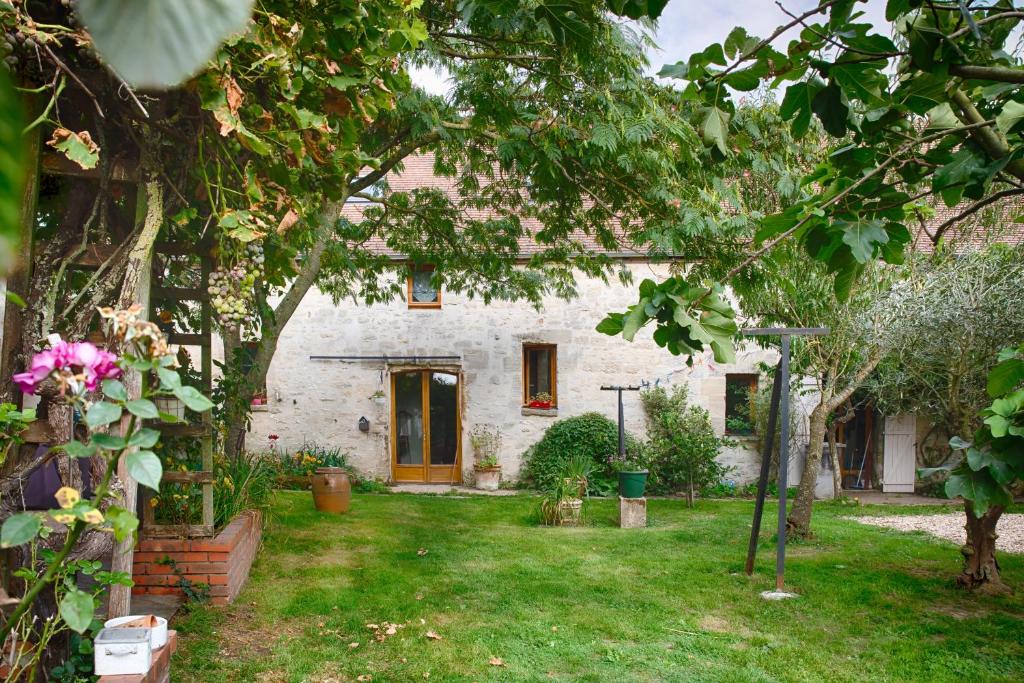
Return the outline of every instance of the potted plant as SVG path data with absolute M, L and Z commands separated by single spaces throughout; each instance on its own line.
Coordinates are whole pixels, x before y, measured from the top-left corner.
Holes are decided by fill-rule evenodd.
M 541 392 L 532 396 L 528 402 L 527 407 L 531 408 L 546 409 L 550 409 L 552 406 L 553 398 L 548 392 Z
M 381 390 L 377 390 L 369 397 L 376 405 L 380 406 L 384 406 L 386 402 L 386 398 L 384 392 Z
M 589 457 L 577 455 L 571 458 L 564 464 L 556 481 L 551 490 L 549 490 L 541 504 L 541 515 L 545 524 L 552 525 L 576 526 L 581 523 L 583 502 L 588 490 L 590 477 L 594 468 L 594 463 Z
M 649 474 L 645 461 L 641 453 L 627 453 L 621 456 L 617 454 L 610 457 L 609 461 L 618 473 L 619 495 L 623 498 L 643 498 Z
M 489 427 L 485 425 L 476 425 L 470 433 L 470 440 L 474 453 L 474 480 L 476 488 L 483 490 L 497 490 L 500 484 L 501 476 L 501 468 L 497 456 L 501 441 L 500 431 L 496 428 Z

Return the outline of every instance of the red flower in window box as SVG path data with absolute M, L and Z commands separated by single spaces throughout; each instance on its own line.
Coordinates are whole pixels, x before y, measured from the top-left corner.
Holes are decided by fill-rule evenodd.
M 552 395 L 542 392 L 531 397 L 526 406 L 530 408 L 547 409 L 551 409 L 553 401 Z

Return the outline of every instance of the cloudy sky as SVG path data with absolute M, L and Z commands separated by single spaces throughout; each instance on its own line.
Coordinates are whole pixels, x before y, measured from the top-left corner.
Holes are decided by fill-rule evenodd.
M 655 73 L 665 64 L 685 60 L 692 54 L 703 49 L 712 43 L 723 41 L 734 26 L 744 26 L 749 34 L 764 38 L 777 27 L 791 21 L 773 0 L 670 0 L 659 22 L 655 36 L 659 49 L 650 51 L 651 72 Z M 432 92 L 441 93 L 447 90 L 444 76 L 424 69 L 413 71 L 414 81 Z M 885 0 L 869 0 L 858 5 L 858 10 L 866 12 L 864 20 L 880 25 L 884 24 Z M 783 0 L 782 4 L 791 12 L 799 14 L 818 4 L 817 0 Z M 888 26 L 881 31 L 888 34 Z M 782 44 L 789 42 L 787 37 Z

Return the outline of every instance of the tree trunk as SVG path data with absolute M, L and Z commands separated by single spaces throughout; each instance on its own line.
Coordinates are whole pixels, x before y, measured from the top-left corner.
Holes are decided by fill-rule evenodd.
M 251 397 L 255 387 L 264 385 L 282 331 L 308 291 L 315 283 L 320 269 L 322 257 L 327 248 L 327 238 L 323 238 L 312 247 L 303 262 L 302 267 L 271 315 L 263 315 L 261 322 L 261 337 L 251 366 L 240 384 L 239 399 L 225 406 L 224 414 L 225 428 L 225 456 L 235 457 L 244 450 L 246 433 L 248 429 Z M 225 363 L 235 362 L 235 351 L 242 344 L 237 331 L 233 334 L 224 334 Z M 336 207 L 325 212 L 323 222 L 328 225 L 335 219 L 340 209 Z
M 222 334 L 225 367 L 229 376 L 224 378 L 233 384 L 232 390 L 227 392 L 223 412 L 224 430 L 224 448 L 225 456 L 232 459 L 237 457 L 245 450 L 245 440 L 249 422 L 249 407 L 253 395 L 252 386 L 247 376 L 243 376 L 240 364 L 242 347 L 239 330 L 224 330 Z
M 810 524 L 816 481 L 819 473 L 828 415 L 828 397 L 824 394 L 821 400 L 812 411 L 809 421 L 809 441 L 806 460 L 800 481 L 797 494 L 787 521 L 787 536 L 806 538 L 811 536 Z
M 687 507 L 691 509 L 694 505 L 694 489 L 693 478 L 692 465 L 689 470 L 688 480 L 687 495 Z
M 991 506 L 981 518 L 975 515 L 972 501 L 965 501 L 967 542 L 961 549 L 965 562 L 964 570 L 956 579 L 957 585 L 963 588 L 991 593 L 1007 593 L 1011 591 L 1001 580 L 998 562 L 995 555 L 995 546 L 997 537 L 996 528 L 998 521 L 1004 510 L 1002 506 Z
M 830 449 L 830 459 L 832 468 L 834 496 L 837 500 L 843 497 L 841 462 L 838 451 L 837 436 L 838 422 L 834 420 L 828 429 L 828 437 Z

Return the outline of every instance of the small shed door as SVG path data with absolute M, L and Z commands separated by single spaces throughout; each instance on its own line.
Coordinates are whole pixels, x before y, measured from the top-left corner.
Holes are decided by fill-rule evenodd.
M 903 415 L 889 416 L 885 417 L 884 445 L 883 492 L 913 493 L 916 474 L 916 415 Z

